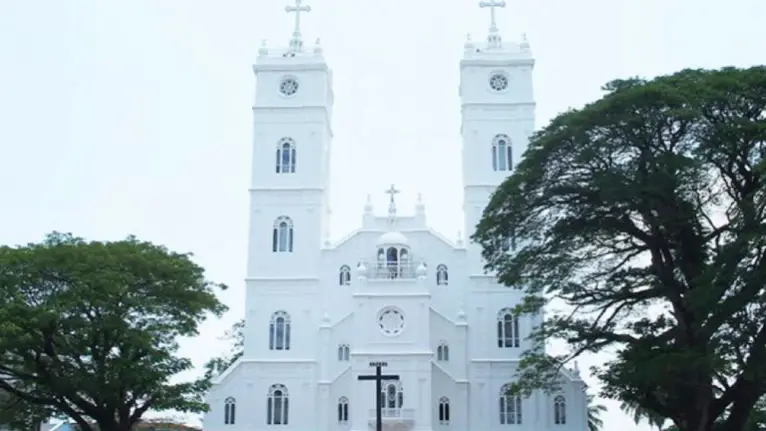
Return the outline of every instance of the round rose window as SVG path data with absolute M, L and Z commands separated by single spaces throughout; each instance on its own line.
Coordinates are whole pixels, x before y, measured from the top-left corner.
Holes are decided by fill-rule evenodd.
M 405 322 L 403 313 L 399 309 L 392 307 L 387 307 L 378 312 L 378 325 L 382 334 L 388 336 L 397 336 L 403 331 Z

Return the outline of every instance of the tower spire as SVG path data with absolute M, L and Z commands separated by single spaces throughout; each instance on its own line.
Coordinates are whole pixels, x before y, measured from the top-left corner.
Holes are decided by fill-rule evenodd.
M 490 24 L 489 33 L 487 38 L 489 47 L 500 47 L 502 41 L 497 26 L 495 8 L 504 8 L 507 3 L 503 0 L 488 0 L 479 2 L 480 8 L 490 8 Z
M 301 12 L 311 12 L 311 6 L 302 6 L 303 0 L 295 0 L 295 6 L 286 6 L 285 9 L 288 13 L 294 12 L 295 14 L 294 28 L 289 45 L 291 52 L 296 52 L 301 50 L 303 45 L 301 32 L 300 29 L 300 16 Z

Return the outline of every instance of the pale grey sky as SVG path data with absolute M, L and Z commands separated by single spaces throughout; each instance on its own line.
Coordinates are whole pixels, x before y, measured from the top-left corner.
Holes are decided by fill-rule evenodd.
M 0 244 L 38 241 L 50 230 L 68 231 L 93 239 L 119 239 L 130 233 L 181 251 L 193 251 L 212 277 L 233 287 L 222 297 L 232 308 L 226 319 L 206 324 L 200 338 L 183 349 L 199 363 L 224 345 L 215 337 L 242 314 L 246 243 L 251 124 L 254 79 L 251 69 L 261 38 L 280 46 L 289 40 L 292 19 L 283 11 L 287 0 L 0 0 Z M 422 191 L 431 225 L 453 238 L 462 225 L 461 203 L 458 68 L 466 32 L 483 39 L 489 23 L 488 11 L 479 9 L 475 0 L 424 1 L 305 0 L 314 10 L 303 19 L 306 42 L 321 38 L 327 59 L 335 74 L 334 144 L 332 185 L 333 237 L 337 239 L 359 223 L 366 194 L 372 192 L 379 210 L 383 210 L 383 189 L 393 181 L 402 191 L 400 207 L 413 206 L 415 194 Z M 498 25 L 506 41 L 526 32 L 537 61 L 535 76 L 538 129 L 559 112 L 599 97 L 599 86 L 614 78 L 638 75 L 650 77 L 688 67 L 748 66 L 765 62 L 766 0 L 508 0 L 508 7 L 498 13 Z M 639 431 L 614 403 L 608 402 L 604 430 Z

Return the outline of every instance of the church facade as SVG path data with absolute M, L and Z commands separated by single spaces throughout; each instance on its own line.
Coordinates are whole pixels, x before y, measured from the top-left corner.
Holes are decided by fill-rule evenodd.
M 204 419 L 204 430 L 374 431 L 378 405 L 384 429 L 428 431 L 437 430 L 481 431 L 504 430 L 587 431 L 585 386 L 576 370 L 562 370 L 563 386 L 558 394 L 534 393 L 529 398 L 506 395 L 521 353 L 529 347 L 526 336 L 540 317 L 515 316 L 510 309 L 522 298 L 522 290 L 500 286 L 492 275 L 484 273 L 479 247 L 459 238 L 451 240 L 428 227 L 422 202 L 417 202 L 413 216 L 397 215 L 396 190 L 392 185 L 387 213 L 377 216 L 369 203 L 363 210 L 362 227 L 335 244 L 325 239 L 328 223 L 329 160 L 331 156 L 332 74 L 318 46 L 304 48 L 296 18 L 296 29 L 286 49 L 261 48 L 254 69 L 256 79 L 249 243 L 246 285 L 246 319 L 244 356 L 217 377 L 207 398 L 210 408 Z M 466 41 L 460 68 L 460 97 L 462 107 L 464 231 L 471 234 L 495 188 L 509 175 L 534 129 L 535 105 L 532 88 L 533 58 L 525 38 L 519 43 L 503 42 L 494 21 L 495 8 L 505 4 L 493 1 L 481 4 L 492 9 L 492 24 L 485 42 Z M 377 391 L 375 380 L 368 380 L 373 362 L 385 362 L 385 378 Z M 311 9 L 298 2 L 288 9 L 297 15 Z

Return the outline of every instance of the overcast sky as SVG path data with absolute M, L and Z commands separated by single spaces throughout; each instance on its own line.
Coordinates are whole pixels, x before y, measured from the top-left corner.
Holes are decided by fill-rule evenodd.
M 119 239 L 131 233 L 179 251 L 192 251 L 213 278 L 233 286 L 222 298 L 233 308 L 225 320 L 207 323 L 200 338 L 183 349 L 200 364 L 223 345 L 215 338 L 243 313 L 241 298 L 245 266 L 251 126 L 254 79 L 251 69 L 261 38 L 282 46 L 289 40 L 292 25 L 281 0 L 0 0 L 0 244 L 38 241 L 50 230 L 68 231 L 93 239 Z M 401 189 L 400 212 L 410 212 L 418 192 L 423 193 L 430 224 L 452 239 L 462 227 L 458 83 L 459 61 L 466 32 L 484 39 L 490 15 L 471 0 L 432 1 L 305 0 L 314 10 L 303 19 L 307 44 L 321 37 L 327 59 L 335 74 L 334 144 L 332 184 L 333 237 L 337 239 L 359 224 L 366 194 L 372 193 L 379 212 L 385 211 L 383 189 L 393 181 Z M 600 86 L 611 79 L 636 75 L 649 77 L 691 67 L 748 66 L 764 62 L 766 0 L 508 0 L 508 7 L 498 13 L 498 25 L 506 41 L 527 33 L 536 61 L 537 128 L 562 111 L 598 98 Z M 604 430 L 639 430 L 613 403 L 609 403 Z

